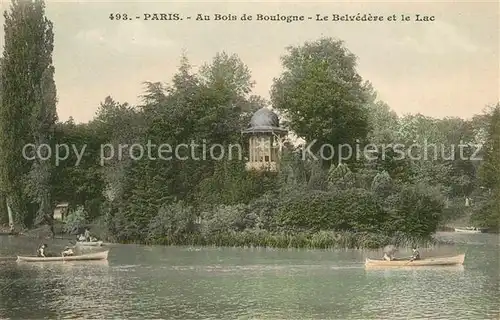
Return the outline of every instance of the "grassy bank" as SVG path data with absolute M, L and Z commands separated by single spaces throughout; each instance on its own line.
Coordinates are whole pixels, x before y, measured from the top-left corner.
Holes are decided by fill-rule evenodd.
M 420 247 L 425 247 L 436 243 L 435 239 L 420 239 L 408 237 L 404 235 L 387 236 L 379 233 L 357 232 L 335 232 L 331 231 L 282 233 L 274 233 L 263 230 L 248 229 L 241 232 L 222 232 L 210 234 L 195 233 L 189 234 L 183 234 L 153 238 L 146 241 L 138 241 L 133 239 L 129 239 L 124 241 L 117 241 L 108 235 L 107 230 L 98 224 L 90 224 L 86 225 L 93 235 L 104 241 L 115 242 L 126 244 L 164 245 L 171 246 L 206 246 L 229 247 L 247 247 L 280 248 L 325 249 L 376 249 L 381 248 L 387 245 L 394 245 L 400 247 L 408 247 L 412 245 L 416 245 Z M 55 224 L 54 229 L 56 238 L 74 238 L 74 235 L 70 235 L 63 232 L 62 224 Z
M 186 235 L 177 237 L 164 237 L 160 239 L 151 240 L 142 244 L 159 245 L 180 245 L 203 246 L 236 247 L 290 248 L 325 249 L 378 249 L 390 244 L 401 247 L 405 247 L 416 244 L 422 247 L 432 244 L 434 240 L 428 239 L 412 239 L 402 236 L 397 236 L 391 237 L 379 234 L 367 233 L 340 232 L 322 231 L 318 232 L 284 233 L 272 233 L 265 231 L 248 230 L 241 232 L 220 233 L 207 235 L 197 234 Z M 137 243 L 134 241 L 124 241 L 124 243 Z

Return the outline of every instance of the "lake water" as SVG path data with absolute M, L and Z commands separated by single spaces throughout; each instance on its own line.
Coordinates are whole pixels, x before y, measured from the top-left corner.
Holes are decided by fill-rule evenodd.
M 499 264 L 499 237 L 491 234 L 458 234 L 450 233 L 439 235 L 458 244 L 436 247 L 431 251 L 422 251 L 423 255 L 447 255 L 465 251 L 466 257 L 464 267 L 455 267 L 372 270 L 364 270 L 364 258 L 380 256 L 380 252 L 359 251 L 283 250 L 225 248 L 153 247 L 129 245 L 110 246 L 109 262 L 17 263 L 13 261 L 0 261 L 0 319 L 448 319 L 500 319 Z M 0 257 L 33 254 L 38 243 L 29 243 L 24 238 L 0 237 Z M 65 243 L 61 241 L 50 242 L 48 246 L 60 250 Z

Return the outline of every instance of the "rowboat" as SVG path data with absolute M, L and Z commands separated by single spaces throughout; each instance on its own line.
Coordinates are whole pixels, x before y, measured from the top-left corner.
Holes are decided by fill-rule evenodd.
M 76 244 L 76 245 L 81 246 L 101 246 L 103 245 L 103 241 L 78 241 Z
M 461 254 L 456 256 L 450 257 L 434 257 L 411 261 L 409 259 L 399 260 L 394 260 L 390 261 L 378 259 L 366 259 L 365 267 L 379 266 L 396 267 L 403 267 L 426 266 L 444 266 L 463 265 L 465 257 L 465 254 Z
M 480 228 L 467 227 L 465 228 L 454 228 L 455 232 L 468 233 L 483 233 L 484 230 Z
M 75 256 L 71 256 L 61 257 L 63 256 L 55 257 L 29 257 L 17 256 L 17 262 L 45 262 L 68 261 L 84 261 L 103 260 L 107 260 L 108 256 L 109 250 L 100 252 L 81 255 Z
M 465 271 L 464 265 L 436 266 L 420 266 L 416 267 L 410 266 L 392 267 L 380 266 L 369 266 L 364 269 L 367 271 L 375 271 L 394 272 L 417 271 L 434 271 L 443 272 L 460 273 Z

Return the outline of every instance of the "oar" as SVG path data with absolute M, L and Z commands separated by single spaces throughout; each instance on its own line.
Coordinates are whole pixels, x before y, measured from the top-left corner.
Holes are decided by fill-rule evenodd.
M 399 266 L 401 268 L 408 266 L 408 264 L 409 264 L 413 261 L 410 260 L 403 265 Z M 409 258 L 404 258 L 407 259 L 411 259 L 411 257 L 407 257 Z
M 407 258 L 410 260 L 403 266 L 406 266 L 412 262 L 416 260 L 412 260 L 410 259 L 414 256 Z

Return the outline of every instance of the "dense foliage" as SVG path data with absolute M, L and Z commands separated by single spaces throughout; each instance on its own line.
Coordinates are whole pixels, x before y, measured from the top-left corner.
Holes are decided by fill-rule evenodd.
M 497 230 L 500 228 L 500 104 L 490 111 L 490 118 L 485 141 L 483 162 L 480 168 L 480 175 L 482 184 L 481 188 L 483 193 L 481 198 L 483 205 L 477 207 L 476 212 L 472 218 L 472 222 L 482 227 L 493 228 Z
M 13 214 L 13 219 L 19 226 L 36 224 L 41 225 L 51 225 L 53 204 L 51 190 L 51 179 L 52 165 L 48 148 L 37 148 L 51 142 L 57 117 L 56 110 L 56 89 L 54 79 L 54 67 L 52 63 L 52 55 L 54 38 L 52 23 L 44 16 L 45 6 L 43 1 L 22 1 L 14 0 L 9 11 L 4 13 L 5 23 L 4 22 L 5 41 L 0 74 L 1 79 L 0 130 L 0 190 L 5 196 L 5 202 Z M 36 156 L 36 149 L 41 154 L 31 162 L 22 155 L 25 150 L 28 157 Z M 35 148 L 23 149 L 30 142 Z M 45 161 L 40 159 L 50 159 Z
M 500 109 L 499 105 L 470 120 L 456 118 L 434 119 L 419 114 L 398 117 L 377 95 L 370 83 L 363 80 L 356 70 L 356 57 L 339 41 L 327 38 L 290 48 L 283 58 L 284 71 L 275 81 L 271 91 L 271 105 L 283 115 L 287 128 L 305 141 L 304 145 L 285 141 L 278 172 L 245 170 L 245 147 L 241 156 L 229 159 L 227 151 L 236 144 L 247 146 L 240 132 L 247 126 L 253 112 L 270 104 L 262 98 L 251 94 L 253 85 L 249 69 L 237 56 L 221 52 L 195 74 L 184 55 L 178 70 L 169 83 L 146 83 L 142 105 L 134 106 L 105 97 L 93 121 L 76 125 L 73 120 L 55 123 L 55 88 L 51 79 L 53 68 L 49 57 L 52 49 L 51 23 L 43 19 L 43 3 L 36 1 L 25 4 L 15 2 L 6 20 L 6 48 L 2 62 L 2 88 L 3 99 L 0 109 L 1 178 L 0 202 L 9 200 L 19 222 L 30 226 L 35 220 L 36 212 L 45 212 L 60 202 L 69 202 L 71 213 L 65 229 L 69 232 L 91 222 L 101 236 L 115 241 L 172 244 L 233 245 L 319 247 L 378 247 L 389 243 L 425 241 L 441 226 L 459 218 L 471 216 L 476 225 L 498 228 L 500 160 Z M 36 144 L 48 143 L 67 152 L 67 158 L 58 162 L 23 161 L 18 146 L 31 141 Z M 373 144 L 370 153 L 362 157 L 320 159 L 322 143 L 337 147 L 346 144 L 363 148 Z M 15 34 L 12 27 L 29 21 L 41 28 L 38 37 L 26 32 Z M 402 158 L 400 145 L 419 144 L 420 149 Z M 470 158 L 482 142 L 484 160 Z M 176 147 L 184 144 L 205 145 L 190 150 L 184 146 L 173 156 Z M 227 152 L 222 155 L 209 149 L 217 143 Z M 33 50 L 22 51 L 19 42 L 24 40 Z M 28 65 L 37 71 L 28 77 L 23 75 Z M 172 147 L 166 154 L 162 144 Z M 318 142 L 308 149 L 311 141 Z
M 348 51 L 343 42 L 325 38 L 314 42 L 306 42 L 303 46 L 287 48 L 289 53 L 281 58 L 285 70 L 279 78 L 275 79 L 271 94 L 271 98 L 274 108 L 283 111 L 295 133 L 310 143 L 317 140 L 311 148 L 312 152 L 319 152 L 323 155 L 322 160 L 327 160 L 336 155 L 330 150 L 321 150 L 321 146 L 328 144 L 337 147 L 342 144 L 355 145 L 356 141 L 365 139 L 368 133 L 368 119 L 367 104 L 369 96 L 369 92 L 362 83 L 362 79 L 356 70 L 356 56 Z

